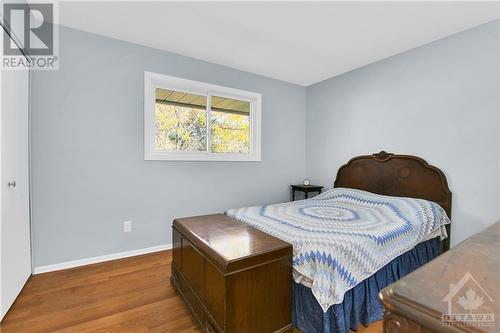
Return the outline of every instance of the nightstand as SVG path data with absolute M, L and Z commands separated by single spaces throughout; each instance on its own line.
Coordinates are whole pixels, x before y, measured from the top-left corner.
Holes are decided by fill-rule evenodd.
M 290 185 L 291 187 L 291 197 L 292 201 L 295 201 L 295 191 L 299 191 L 304 193 L 305 200 L 306 199 L 308 199 L 309 195 L 310 192 L 314 192 L 321 193 L 323 186 L 311 185 L 306 185 L 300 184 L 298 185 Z

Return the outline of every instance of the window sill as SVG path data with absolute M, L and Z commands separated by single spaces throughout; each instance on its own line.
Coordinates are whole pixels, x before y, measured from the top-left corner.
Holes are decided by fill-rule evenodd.
M 260 154 L 252 153 L 254 154 L 241 154 L 219 153 L 193 152 L 181 152 L 177 153 L 171 152 L 146 152 L 144 159 L 154 161 L 154 160 L 167 161 L 255 161 L 261 161 L 261 157 Z

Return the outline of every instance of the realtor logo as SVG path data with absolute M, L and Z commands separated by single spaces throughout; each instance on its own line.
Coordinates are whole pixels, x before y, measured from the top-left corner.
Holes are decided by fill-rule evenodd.
M 13 3 L 4 3 L 4 14 L 9 24 L 8 30 L 13 31 L 18 39 L 18 47 L 9 42 L 9 38 L 4 38 L 4 55 L 16 55 L 17 47 L 26 54 L 35 55 L 53 55 L 53 4 L 49 3 L 35 3 L 31 4 Z
M 487 292 L 468 271 L 456 284 L 450 284 L 450 288 L 448 294 L 443 298 L 443 302 L 448 302 L 448 313 L 442 315 L 442 324 L 445 326 L 456 326 L 469 327 L 473 326 L 480 327 L 495 327 L 495 322 L 494 313 L 487 313 L 481 310 L 495 302 Z
M 43 3 L 38 2 L 30 3 L 8 3 L 3 3 L 4 28 L 3 37 L 2 69 L 12 69 L 29 67 L 35 69 L 57 69 L 57 28 L 55 20 L 55 3 Z

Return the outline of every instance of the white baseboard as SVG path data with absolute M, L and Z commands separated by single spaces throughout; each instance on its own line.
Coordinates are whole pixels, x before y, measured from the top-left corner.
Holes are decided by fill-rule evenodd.
M 161 251 L 172 249 L 172 244 L 165 244 L 163 245 L 122 252 L 106 255 L 101 256 L 82 259 L 55 264 L 42 266 L 34 267 L 33 274 L 38 274 L 55 271 L 88 265 L 103 262 L 119 259 L 140 255 Z

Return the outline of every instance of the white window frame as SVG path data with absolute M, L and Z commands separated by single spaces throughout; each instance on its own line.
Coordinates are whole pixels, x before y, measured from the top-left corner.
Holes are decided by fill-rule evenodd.
M 232 88 L 165 75 L 146 71 L 144 74 L 144 134 L 145 160 L 165 160 L 188 161 L 261 161 L 261 94 Z M 155 114 L 156 102 L 155 89 L 157 88 L 179 91 L 192 94 L 202 95 L 207 97 L 207 151 L 159 151 L 154 149 L 155 137 Z M 250 126 L 249 153 L 213 153 L 208 151 L 210 143 L 210 133 L 209 118 L 211 113 L 210 108 L 210 98 L 214 95 L 220 97 L 240 100 L 250 102 Z

